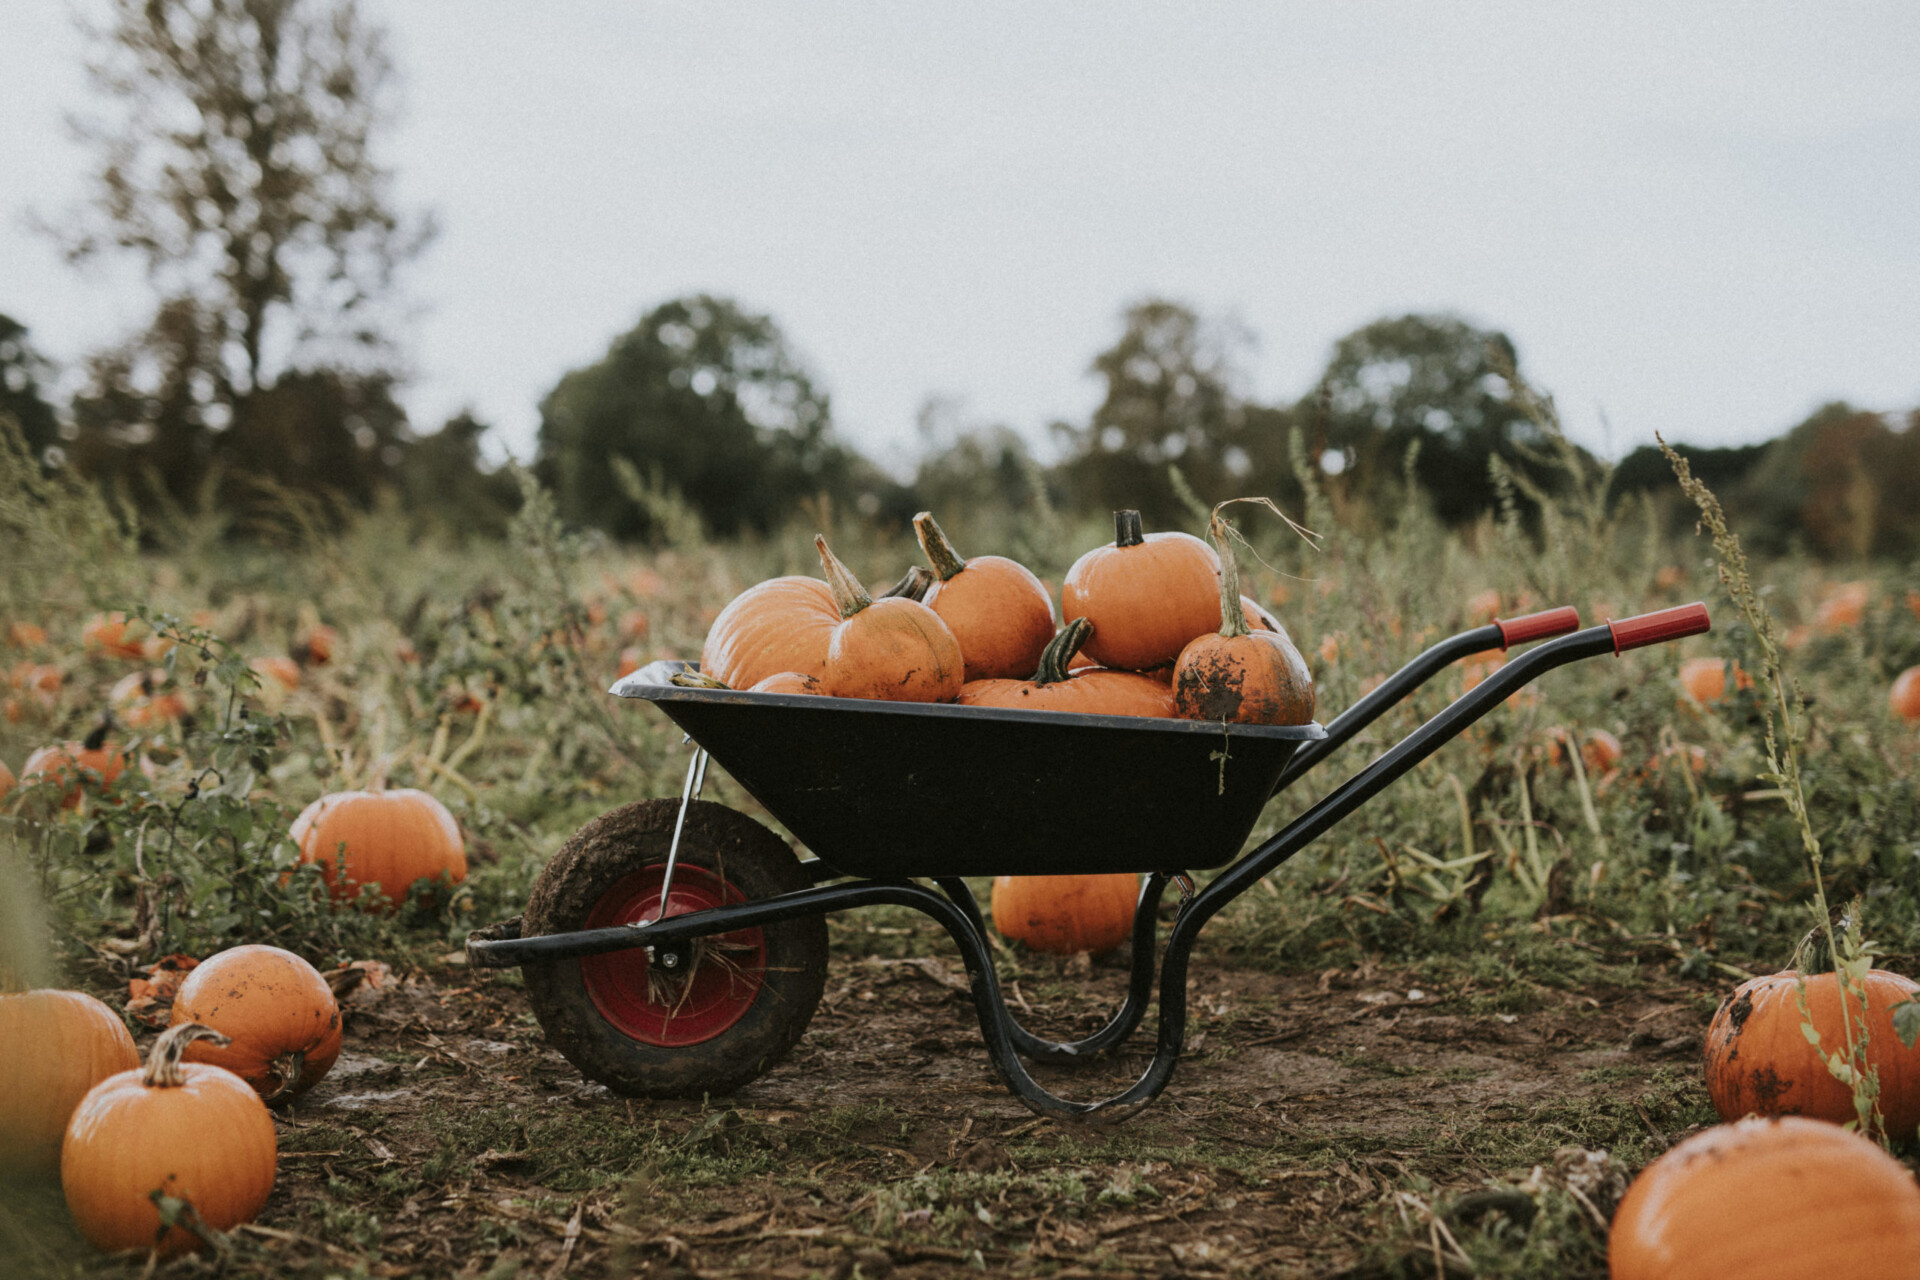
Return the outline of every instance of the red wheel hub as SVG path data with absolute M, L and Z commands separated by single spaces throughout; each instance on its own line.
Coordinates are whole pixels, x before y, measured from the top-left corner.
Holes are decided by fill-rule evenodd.
M 766 944 L 763 929 L 755 927 L 700 939 L 688 945 L 686 973 L 667 973 L 641 948 L 586 957 L 580 963 L 587 994 L 604 1017 L 627 1036 L 644 1043 L 668 1047 L 697 1044 L 718 1037 L 744 1016 L 760 992 L 766 967 Z M 738 889 L 705 868 L 684 864 L 677 867 L 666 912 L 659 910 L 665 864 L 653 864 L 623 878 L 601 897 L 587 917 L 585 928 L 612 927 L 747 901 Z

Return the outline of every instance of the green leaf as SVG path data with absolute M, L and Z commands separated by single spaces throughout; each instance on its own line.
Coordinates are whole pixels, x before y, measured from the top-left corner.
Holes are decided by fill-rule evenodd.
M 1892 1007 L 1891 1011 L 1893 1024 L 1896 1035 L 1907 1048 L 1912 1049 L 1920 1038 L 1920 999 L 1911 999 Z

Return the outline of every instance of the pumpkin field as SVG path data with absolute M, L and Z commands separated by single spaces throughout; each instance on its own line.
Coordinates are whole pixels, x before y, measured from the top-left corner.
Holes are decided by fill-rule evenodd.
M 91 489 L 22 471 L 0 591 L 0 1109 L 8 1164 L 0 1236 L 10 1276 L 467 1276 L 1291 1275 L 1329 1277 L 1916 1274 L 1920 974 L 1920 588 L 1907 565 L 1741 557 L 1710 496 L 1608 504 L 1590 489 L 1451 531 L 1422 511 L 1343 511 L 1305 476 L 1304 537 L 1255 504 L 1192 509 L 1185 530 L 1224 642 L 1266 632 L 1276 685 L 1234 697 L 1277 723 L 1328 722 L 1433 643 L 1487 623 L 1571 605 L 1586 626 L 1704 601 L 1712 631 L 1546 671 L 1219 911 L 1194 945 L 1179 1066 L 1156 1098 L 1117 1123 L 1035 1114 L 995 1074 L 959 952 L 934 919 L 887 902 L 827 914 L 814 1015 L 666 1098 L 585 1078 L 536 1011 L 550 974 L 469 964 L 469 933 L 517 917 L 560 918 L 529 893 L 573 833 L 638 800 L 679 802 L 693 749 L 658 707 L 607 693 L 630 670 L 678 658 L 752 685 L 710 648 L 723 611 L 757 582 L 808 576 L 823 636 L 857 613 L 934 616 L 912 583 L 986 581 L 989 557 L 1017 559 L 1048 606 L 1007 661 L 1014 708 L 1089 689 L 1082 650 L 1127 686 L 1096 712 L 1227 721 L 1236 713 L 1182 664 L 1168 685 L 1140 673 L 1169 661 L 1083 602 L 1082 554 L 1127 549 L 1129 529 L 1041 510 L 1013 520 L 939 510 L 934 545 L 817 503 L 768 536 L 722 543 L 671 517 L 648 548 L 568 532 L 531 479 L 504 540 L 426 537 L 397 507 L 330 521 L 297 507 L 252 540 L 189 517 L 135 532 Z M 1128 993 L 1133 873 L 1117 898 L 970 879 L 994 920 L 986 939 L 1008 1008 L 1035 1033 L 1070 1039 L 1097 1031 Z M 1452 664 L 1272 799 L 1250 849 L 1525 649 Z M 838 650 L 787 694 L 966 702 L 982 646 L 967 640 L 913 668 L 947 673 L 902 695 Z M 1030 1067 L 1040 1088 L 1066 1099 L 1108 1098 L 1147 1071 L 1159 1021 L 1117 1049 Z M 876 823 L 847 786 L 872 857 L 906 856 L 922 830 L 1044 818 L 985 788 L 951 810 Z M 756 991 L 797 991 L 756 926 L 691 954 Z M 777 821 L 716 763 L 701 795 L 785 836 Z M 1161 780 L 1119 771 L 1071 802 L 1089 815 Z M 658 965 L 634 1000 L 662 1007 L 701 988 Z M 1163 886 L 1158 941 L 1212 871 Z M 1173 578 L 1145 583 L 1132 615 L 1177 607 Z M 977 761 L 917 759 L 964 790 Z M 684 1056 L 733 1029 L 660 1040 Z M 694 862 L 687 893 L 728 876 Z

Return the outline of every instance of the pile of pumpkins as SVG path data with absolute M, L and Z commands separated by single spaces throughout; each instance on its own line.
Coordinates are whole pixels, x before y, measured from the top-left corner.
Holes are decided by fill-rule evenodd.
M 324 1076 L 342 1049 L 342 1021 L 336 998 L 323 976 L 303 958 L 274 946 L 244 945 L 214 955 L 190 971 L 174 999 L 170 1025 L 152 1045 L 143 1068 L 125 1022 L 102 1002 L 77 990 L 0 991 L 0 1160 L 10 1172 L 59 1177 L 73 1221 L 85 1238 L 104 1250 L 151 1249 L 166 1257 L 201 1247 L 210 1232 L 224 1232 L 253 1219 L 267 1203 L 277 1171 L 277 1136 L 268 1108 L 297 1098 Z

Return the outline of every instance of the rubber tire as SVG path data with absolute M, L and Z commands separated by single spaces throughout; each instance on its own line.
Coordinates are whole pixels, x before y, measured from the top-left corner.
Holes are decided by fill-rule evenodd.
M 578 958 L 526 964 L 522 971 L 530 1002 L 550 1044 L 586 1076 L 625 1096 L 658 1098 L 730 1094 L 765 1073 L 800 1041 L 821 999 L 827 971 L 828 937 L 824 915 L 815 915 L 764 926 L 768 968 L 753 1004 L 737 1022 L 708 1041 L 685 1046 L 659 1046 L 635 1040 L 606 1019 L 587 992 Z M 666 862 L 680 801 L 662 799 L 637 802 L 609 812 L 577 831 L 554 856 L 532 887 L 521 930 L 524 937 L 581 930 L 596 902 L 626 876 L 650 864 Z M 751 901 L 810 886 L 788 844 L 759 822 L 722 805 L 695 800 L 688 809 L 678 858 L 720 874 Z

